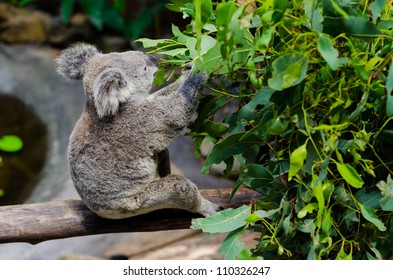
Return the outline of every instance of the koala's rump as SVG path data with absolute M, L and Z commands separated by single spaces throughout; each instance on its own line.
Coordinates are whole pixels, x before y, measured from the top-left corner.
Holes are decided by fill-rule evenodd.
M 121 198 L 136 196 L 152 181 L 156 179 L 156 163 L 153 157 L 141 157 L 131 153 L 127 148 L 117 143 L 102 144 L 97 143 L 87 143 L 84 145 L 79 145 L 81 149 L 75 149 L 76 145 L 70 145 L 74 148 L 69 151 L 69 156 L 71 175 L 75 186 L 83 201 L 92 209 L 106 209 L 114 207 L 111 203 L 114 203 Z

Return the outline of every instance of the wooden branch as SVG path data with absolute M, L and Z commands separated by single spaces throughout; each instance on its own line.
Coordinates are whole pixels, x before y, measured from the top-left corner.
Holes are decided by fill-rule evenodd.
M 201 217 L 200 215 L 181 210 L 171 209 L 165 209 L 152 212 L 147 214 L 120 220 L 113 220 L 101 218 L 92 212 L 79 200 L 67 200 L 61 201 L 32 204 L 6 206 L 0 207 L 0 243 L 21 242 L 27 242 L 33 244 L 48 240 L 79 236 L 108 233 L 127 232 L 143 232 L 189 228 L 191 224 L 191 219 Z M 231 189 L 206 189 L 201 191 L 202 195 L 208 199 L 224 208 L 236 207 L 247 204 L 260 197 L 259 193 L 245 189 L 239 190 L 231 202 L 229 200 Z

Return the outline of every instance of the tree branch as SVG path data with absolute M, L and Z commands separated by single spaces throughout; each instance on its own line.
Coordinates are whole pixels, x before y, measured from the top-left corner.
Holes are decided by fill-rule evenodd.
M 92 212 L 80 200 L 67 200 L 32 204 L 4 206 L 0 208 L 0 243 L 21 242 L 27 242 L 33 244 L 48 240 L 79 236 L 108 233 L 129 232 L 143 232 L 189 228 L 191 224 L 191 219 L 201 217 L 200 215 L 181 210 L 171 209 L 164 209 L 152 212 L 147 214 L 120 220 L 113 220 L 101 218 Z M 259 193 L 245 189 L 239 190 L 231 203 L 229 200 L 232 189 L 206 189 L 201 191 L 202 195 L 206 198 L 224 208 L 234 208 L 251 202 L 261 196 Z

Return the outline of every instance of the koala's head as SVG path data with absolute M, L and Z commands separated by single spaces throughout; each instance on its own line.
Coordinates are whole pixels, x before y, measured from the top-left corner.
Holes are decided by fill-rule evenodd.
M 94 105 L 97 115 L 101 118 L 115 115 L 122 104 L 132 99 L 147 98 L 154 79 L 154 75 L 158 68 L 158 64 L 156 59 L 141 52 L 135 51 L 130 51 L 122 53 L 113 53 L 103 54 L 98 51 L 94 46 L 86 44 L 78 44 L 63 51 L 61 55 L 56 60 L 59 73 L 70 79 L 82 79 L 87 97 L 87 101 Z

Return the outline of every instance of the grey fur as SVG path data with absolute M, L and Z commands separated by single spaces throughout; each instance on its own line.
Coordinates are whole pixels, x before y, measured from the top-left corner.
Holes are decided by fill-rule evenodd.
M 59 72 L 70 78 L 82 78 L 87 100 L 84 110 L 71 135 L 68 153 L 71 175 L 75 186 L 86 205 L 99 216 L 112 219 L 126 218 L 163 208 L 178 208 L 200 213 L 205 216 L 215 213 L 219 207 L 203 198 L 194 184 L 182 176 L 170 175 L 161 178 L 158 173 L 159 166 L 163 161 L 158 158 L 176 136 L 188 125 L 197 105 L 198 92 L 206 81 L 206 74 L 193 74 L 188 66 L 177 81 L 149 96 L 154 75 L 157 70 L 157 64 L 144 53 L 134 51 L 104 54 L 95 51 L 92 56 L 94 47 L 86 45 L 78 45 L 65 50 L 57 60 Z
M 62 52 L 60 58 L 56 60 L 58 68 L 58 72 L 64 76 L 71 79 L 81 79 L 85 72 L 88 60 L 92 57 L 98 53 L 98 51 L 95 46 L 90 45 L 82 43 L 78 44 L 75 44 L 74 47 L 69 48 Z

